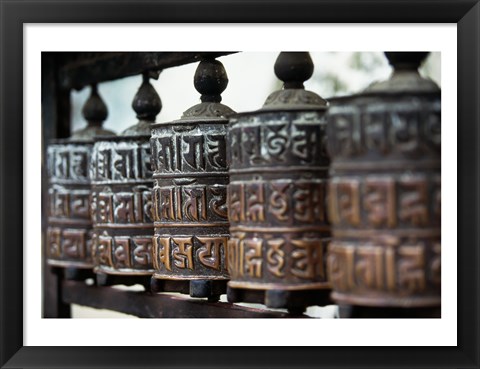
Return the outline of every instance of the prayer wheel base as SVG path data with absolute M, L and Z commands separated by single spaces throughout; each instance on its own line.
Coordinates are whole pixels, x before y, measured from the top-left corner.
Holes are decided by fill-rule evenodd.
M 64 277 L 66 280 L 77 281 L 83 281 L 89 279 L 94 279 L 95 277 L 95 273 L 94 275 L 93 269 L 89 269 L 71 268 L 69 267 L 64 269 Z
M 52 272 L 58 276 L 66 280 L 73 281 L 84 281 L 88 279 L 95 279 L 95 275 L 92 269 L 79 268 L 73 267 L 63 267 L 51 266 Z
M 270 289 L 256 289 L 234 288 L 229 286 L 227 289 L 227 298 L 229 302 L 234 303 L 238 302 L 253 303 L 260 303 L 265 305 L 269 308 L 278 308 L 287 309 L 292 314 L 303 314 L 308 306 L 324 306 L 334 304 L 330 297 L 331 290 L 327 289 L 321 290 L 317 289 L 309 290 L 292 290 Z
M 188 280 L 164 280 L 155 278 L 151 278 L 151 290 L 154 292 L 173 292 L 190 295 L 190 297 L 199 298 L 208 298 L 208 301 L 213 302 L 219 301 L 221 295 L 226 293 L 227 280 L 206 280 L 202 279 Z
M 146 291 L 150 291 L 150 275 L 137 275 L 133 276 L 125 275 L 116 275 L 98 272 L 96 274 L 96 282 L 98 286 L 104 287 L 116 285 L 126 285 L 124 286 L 142 285 Z

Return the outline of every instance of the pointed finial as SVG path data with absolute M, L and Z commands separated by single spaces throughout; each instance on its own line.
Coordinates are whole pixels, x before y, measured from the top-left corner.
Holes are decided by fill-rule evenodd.
M 89 127 L 101 127 L 103 123 L 106 119 L 108 115 L 108 111 L 107 107 L 102 99 L 98 93 L 97 85 L 94 83 L 91 87 L 91 92 L 90 96 L 86 102 L 83 107 L 82 112 L 83 117 L 87 120 Z
M 221 94 L 226 88 L 228 84 L 228 79 L 227 74 L 223 65 L 220 61 L 208 58 L 199 63 L 194 76 L 194 85 L 196 89 L 201 95 L 201 102 L 212 102 L 219 103 L 222 99 Z
M 425 59 L 429 54 L 429 52 L 384 52 L 390 64 L 396 71 L 401 70 L 407 70 L 416 71 L 420 66 Z
M 143 81 L 140 87 L 134 97 L 132 103 L 132 107 L 136 114 L 138 119 L 142 121 L 154 122 L 162 107 L 161 99 L 156 91 L 149 81 L 149 75 L 147 71 L 143 75 Z
M 313 75 L 314 66 L 310 54 L 307 52 L 281 52 L 277 58 L 274 66 L 274 70 L 277 77 L 284 82 L 284 89 L 303 89 L 305 84 L 302 84 Z

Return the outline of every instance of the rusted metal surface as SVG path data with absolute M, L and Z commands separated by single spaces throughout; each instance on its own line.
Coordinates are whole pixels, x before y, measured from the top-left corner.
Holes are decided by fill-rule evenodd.
M 94 230 L 94 260 L 98 283 L 103 284 L 114 283 L 114 279 L 102 275 L 113 275 L 121 277 L 138 277 L 143 279 L 153 273 L 151 250 L 153 230 L 152 203 L 151 197 L 152 183 L 152 173 L 150 161 L 150 127 L 161 108 L 161 100 L 149 81 L 149 76 L 145 72 L 143 82 L 133 100 L 132 106 L 136 113 L 139 122 L 116 137 L 103 137 L 95 141 L 91 160 L 92 206 L 91 213 Z
M 228 278 L 225 254 L 227 241 L 229 236 L 226 203 L 226 191 L 228 180 L 225 139 L 228 121 L 227 116 L 234 113 L 230 108 L 220 103 L 222 93 L 229 82 L 222 64 L 215 59 L 205 59 L 198 66 L 194 79 L 195 88 L 202 94 L 200 103 L 185 111 L 181 119 L 171 122 L 153 125 L 151 142 L 154 185 L 153 192 L 153 203 L 155 226 L 153 257 L 155 273 L 152 280 L 153 290 L 160 291 L 188 292 L 191 296 L 218 298 L 220 292 L 225 292 L 225 282 Z M 174 286 L 165 282 L 169 280 L 184 281 Z
M 228 187 L 228 201 L 231 238 L 228 245 L 228 265 L 231 278 L 228 296 L 231 301 L 249 301 L 249 290 L 264 291 L 264 302 L 267 306 L 300 310 L 309 305 L 327 304 L 330 286 L 327 280 L 326 253 L 331 230 L 326 215 L 326 186 L 329 162 L 326 152 L 326 123 L 325 114 L 327 102 L 314 93 L 304 89 L 303 82 L 311 77 L 313 70 L 313 63 L 308 53 L 289 52 L 280 54 L 275 65 L 275 73 L 284 83 L 284 89 L 272 93 L 260 110 L 249 113 L 241 113 L 231 118 L 228 139 L 230 172 L 230 183 Z
M 398 53 L 386 53 L 394 72 L 389 80 L 372 85 L 363 93 L 333 101 L 328 113 L 328 146 L 332 159 L 329 193 L 329 217 L 332 223 L 333 238 L 329 249 L 328 264 L 329 276 L 334 290 L 333 297 L 336 302 L 343 304 L 378 307 L 424 307 L 440 305 L 441 213 L 441 179 L 440 175 L 441 129 L 440 89 L 430 80 L 422 78 L 418 73 L 417 68 L 428 53 Z
M 107 115 L 107 109 L 97 92 L 96 86 L 93 86 L 91 95 L 84 106 L 83 113 L 89 124 L 86 128 L 73 134 L 70 139 L 51 140 L 47 148 L 48 186 L 48 202 L 47 207 L 48 221 L 46 247 L 47 263 L 53 267 L 88 269 L 93 268 L 91 249 L 92 227 L 90 217 L 90 187 L 89 164 L 94 136 L 109 135 L 114 133 L 104 129 L 101 126 Z

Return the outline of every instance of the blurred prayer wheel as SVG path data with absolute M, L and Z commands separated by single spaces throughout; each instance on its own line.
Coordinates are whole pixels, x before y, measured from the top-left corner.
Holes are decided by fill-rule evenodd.
M 48 173 L 49 179 L 48 196 L 49 200 L 48 211 L 47 245 L 46 250 L 48 264 L 54 267 L 66 268 L 66 277 L 70 279 L 82 278 L 82 276 L 89 276 L 93 267 L 91 248 L 92 226 L 90 216 L 90 188 L 89 163 L 94 137 L 115 134 L 101 127 L 108 114 L 106 106 L 98 94 L 95 84 L 91 91 L 91 95 L 83 107 L 83 116 L 88 122 L 88 126 L 76 132 L 68 139 L 57 139 L 50 141 L 47 150 Z
M 228 188 L 228 205 L 231 237 L 228 246 L 228 264 L 231 280 L 228 284 L 228 299 L 232 302 L 259 302 L 273 308 L 286 308 L 293 312 L 303 312 L 308 305 L 325 305 L 329 303 L 330 285 L 327 280 L 326 252 L 331 230 L 326 217 L 326 188 L 329 160 L 326 151 L 326 117 L 327 102 L 316 94 L 305 90 L 303 83 L 312 76 L 314 67 L 309 52 L 282 52 L 277 59 L 274 70 L 278 78 L 284 82 L 284 89 L 271 93 L 262 108 L 257 111 L 237 114 L 230 119 L 228 139 L 229 145 L 230 184 Z
M 92 192 L 92 216 L 95 248 L 94 259 L 98 285 L 122 284 L 130 285 L 138 283 L 148 286 L 153 269 L 151 254 L 153 227 L 151 193 L 153 181 L 150 160 L 150 132 L 151 126 L 161 109 L 161 99 L 149 81 L 149 73 L 144 73 L 143 82 L 133 100 L 132 106 L 137 115 L 139 122 L 116 137 L 107 137 L 96 140 L 93 148 L 91 164 Z
M 394 70 L 390 80 L 373 84 L 360 94 L 336 99 L 331 103 L 328 115 L 328 147 L 332 160 L 329 193 L 329 217 L 332 223 L 332 241 L 329 248 L 328 264 L 329 276 L 334 291 L 331 297 L 339 304 L 378 308 L 419 308 L 440 306 L 441 214 L 441 113 L 440 88 L 432 81 L 421 77 L 417 70 L 428 53 L 412 52 L 385 53 Z
M 153 192 L 153 201 L 155 232 L 153 251 L 154 274 L 151 282 L 153 291 L 179 292 L 195 297 L 206 297 L 214 301 L 225 291 L 228 278 L 225 254 L 229 235 L 226 205 L 226 193 L 228 181 L 228 169 L 226 161 L 226 133 L 228 121 L 227 116 L 234 113 L 231 109 L 221 103 L 221 94 L 227 86 L 228 78 L 222 63 L 214 59 L 206 58 L 199 64 L 194 77 L 194 86 L 201 95 L 201 102 L 184 112 L 180 120 L 153 125 L 151 143 L 154 185 Z

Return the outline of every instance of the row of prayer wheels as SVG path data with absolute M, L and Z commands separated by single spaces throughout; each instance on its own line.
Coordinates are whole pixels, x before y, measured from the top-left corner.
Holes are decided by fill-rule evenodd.
M 230 302 L 257 302 L 299 313 L 308 306 L 336 304 L 363 309 L 440 309 L 441 209 L 440 181 L 441 115 L 440 89 L 435 83 L 419 75 L 418 68 L 428 53 L 414 52 L 385 53 L 394 71 L 388 80 L 372 84 L 363 92 L 326 101 L 302 85 L 313 75 L 313 63 L 308 52 L 281 52 L 274 65 L 275 75 L 285 83 L 282 89 L 271 94 L 258 111 L 237 113 L 221 103 L 221 94 L 229 81 L 222 63 L 208 57 L 201 61 L 194 76 L 194 86 L 201 95 L 201 102 L 185 111 L 180 119 L 164 123 L 154 123 L 162 104 L 146 73 L 132 104 L 139 122 L 117 136 L 101 127 L 108 111 L 94 86 L 82 112 L 89 126 L 66 139 L 53 141 L 48 145 L 49 199 L 47 241 L 47 263 L 64 270 L 73 278 L 95 272 L 98 285 L 141 283 L 154 292 L 178 292 L 215 301 L 225 292 Z

